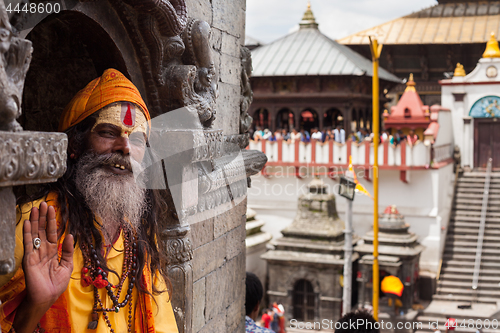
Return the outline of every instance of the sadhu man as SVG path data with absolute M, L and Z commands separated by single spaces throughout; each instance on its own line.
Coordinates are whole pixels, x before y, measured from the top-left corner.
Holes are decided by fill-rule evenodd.
M 64 176 L 46 188 L 41 199 L 18 205 L 18 223 L 16 231 L 16 263 L 19 268 L 12 276 L 0 277 L 0 320 L 2 332 L 178 332 L 169 297 L 168 279 L 165 273 L 165 261 L 158 245 L 158 227 L 154 195 L 135 182 L 132 170 L 138 168 L 144 154 L 150 118 L 148 110 L 136 87 L 117 70 L 107 69 L 101 77 L 94 80 L 76 95 L 64 111 L 60 123 L 60 130 L 68 134 L 68 168 Z

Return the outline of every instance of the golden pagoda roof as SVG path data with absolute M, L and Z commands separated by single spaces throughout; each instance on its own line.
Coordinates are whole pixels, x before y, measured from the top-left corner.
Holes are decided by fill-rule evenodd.
M 500 1 L 474 1 L 462 2 L 454 1 L 452 2 L 443 2 L 415 13 L 402 17 L 340 39 L 339 43 L 349 45 L 369 44 L 368 36 L 377 34 L 379 43 L 387 45 L 422 44 L 451 44 L 474 43 L 484 43 L 488 41 L 492 31 L 500 35 Z
M 498 42 L 495 36 L 494 32 L 492 32 L 490 38 L 488 42 L 485 50 L 482 56 L 484 58 L 496 58 L 500 57 L 500 51 Z
M 464 68 L 462 64 L 458 63 L 454 71 L 454 77 L 462 77 L 466 76 L 466 73 Z

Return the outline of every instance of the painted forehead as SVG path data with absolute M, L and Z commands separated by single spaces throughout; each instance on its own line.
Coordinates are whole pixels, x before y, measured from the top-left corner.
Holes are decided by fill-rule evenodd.
M 122 136 L 128 136 L 130 133 L 138 131 L 142 132 L 146 134 L 147 120 L 140 107 L 132 103 L 126 102 L 116 102 L 118 103 L 113 103 L 101 109 L 98 116 L 95 124 L 92 129 L 93 131 L 98 124 L 103 124 L 105 123 L 114 125 L 120 127 L 122 130 Z

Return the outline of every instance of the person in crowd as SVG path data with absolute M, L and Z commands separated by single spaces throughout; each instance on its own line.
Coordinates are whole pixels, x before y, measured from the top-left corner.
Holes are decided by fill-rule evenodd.
M 260 127 L 257 126 L 253 137 L 254 141 L 258 141 L 262 140 L 264 132 L 263 134 L 263 132 Z
M 323 136 L 322 132 L 317 129 L 319 128 L 313 128 L 312 130 L 311 139 L 317 140 L 318 141 L 322 141 L 323 137 Z
M 246 333 L 273 333 L 273 331 L 267 328 L 258 326 L 255 322 L 259 312 L 260 305 L 263 295 L 263 287 L 261 282 L 257 276 L 253 273 L 247 272 L 245 282 L 246 287 L 245 310 L 246 315 L 245 320 L 245 327 Z
M 269 309 L 267 308 L 263 310 L 263 313 L 261 318 L 262 324 L 263 324 L 265 328 L 270 328 L 270 322 L 272 321 L 272 317 L 269 314 Z
M 281 129 L 277 129 L 274 133 L 274 138 L 276 141 L 282 139 L 283 139 L 282 132 L 282 130 Z
M 309 142 L 310 142 L 310 136 L 308 132 L 306 131 L 304 130 L 306 129 L 301 129 L 300 131 L 301 137 L 301 141 L 306 143 Z
M 271 330 L 276 333 L 279 333 L 279 325 L 280 319 L 277 308 L 276 309 L 277 305 L 278 304 L 274 303 L 272 313 L 273 319 L 271 322 Z
M 290 139 L 293 144 L 296 141 L 301 141 L 302 139 L 302 133 L 297 131 L 295 128 L 293 130 L 292 128 L 292 133 L 290 135 Z
M 418 135 L 416 135 L 414 130 L 413 129 L 409 131 L 409 133 L 406 138 L 407 142 L 410 147 L 414 146 L 417 142 L 419 138 L 418 139 Z
M 345 143 L 345 130 L 340 126 L 342 125 L 337 125 L 334 131 L 333 132 L 334 140 L 337 142 L 342 144 Z
M 265 130 L 264 128 L 264 133 L 262 137 L 262 139 L 266 140 L 270 140 L 270 139 L 273 135 L 273 134 L 267 127 Z
M 323 142 L 327 142 L 334 139 L 331 129 L 327 129 L 324 134 L 323 137 Z
M 388 131 L 386 130 L 384 130 L 381 135 L 380 142 L 383 143 L 388 140 L 389 136 Z
M 344 315 L 335 325 L 335 333 L 379 333 L 380 331 L 373 316 L 364 310 L 357 310 Z
M 286 141 L 290 140 L 290 133 L 285 129 L 283 129 L 282 132 L 282 138 L 285 142 Z

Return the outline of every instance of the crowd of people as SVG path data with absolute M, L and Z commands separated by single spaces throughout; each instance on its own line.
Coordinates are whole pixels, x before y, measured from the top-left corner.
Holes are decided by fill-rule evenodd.
M 311 142 L 312 139 L 324 143 L 330 141 L 334 141 L 341 144 L 345 143 L 347 139 L 359 143 L 368 141 L 373 143 L 374 133 L 369 131 L 365 128 L 361 128 L 357 131 L 352 133 L 346 138 L 346 131 L 340 126 L 338 126 L 334 129 L 328 128 L 322 131 L 317 128 L 313 128 L 310 132 L 304 129 L 299 131 L 295 128 L 290 132 L 286 129 L 277 129 L 274 133 L 267 128 L 263 129 L 257 126 L 255 130 L 250 132 L 250 138 L 254 141 L 259 141 L 263 140 L 272 141 L 282 140 L 291 143 L 298 141 L 305 142 Z M 406 135 L 400 130 L 395 131 L 392 135 L 389 130 L 383 130 L 380 134 L 380 138 L 379 142 L 383 143 L 387 141 L 392 145 L 398 145 L 404 141 L 411 146 L 415 145 L 419 139 L 414 130 L 410 130 Z

